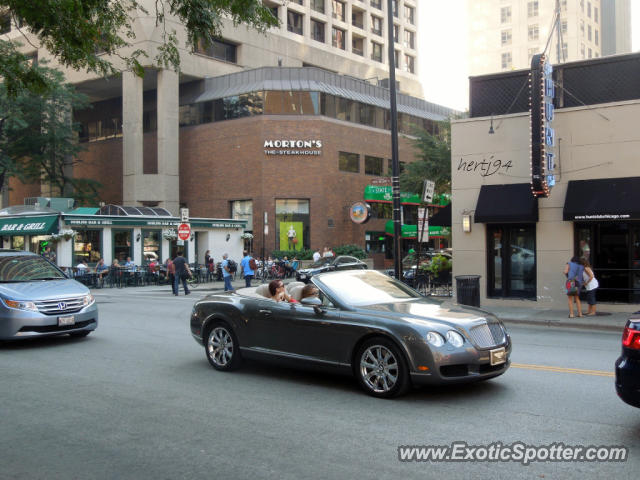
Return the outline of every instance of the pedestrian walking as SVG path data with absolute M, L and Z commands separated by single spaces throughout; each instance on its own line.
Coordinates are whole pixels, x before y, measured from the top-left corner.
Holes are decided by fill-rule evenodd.
M 179 296 L 179 289 L 180 281 L 182 281 L 183 286 L 185 293 L 185 295 L 189 295 L 190 293 L 188 286 L 187 281 L 191 276 L 191 272 L 188 265 L 187 260 L 183 257 L 182 252 L 178 252 L 178 256 L 173 260 L 174 270 L 175 268 L 174 279 L 174 295 Z
M 176 287 L 175 278 L 175 266 L 171 258 L 169 256 L 166 261 L 166 264 L 167 278 L 170 284 L 172 289 L 172 293 L 175 295 L 179 295 L 178 294 Z
M 565 266 L 564 273 L 567 279 L 565 286 L 568 301 L 569 311 L 569 318 L 574 318 L 574 303 L 576 304 L 578 317 L 583 317 L 579 295 L 580 290 L 582 286 L 584 268 L 580 263 L 579 259 L 574 256 Z
M 228 256 L 227 252 L 223 256 L 223 260 L 221 265 L 222 269 L 223 276 L 224 282 L 224 291 L 233 291 L 233 287 L 231 283 L 232 274 L 230 270 Z
M 580 261 L 584 269 L 583 277 L 583 281 L 587 295 L 588 311 L 586 315 L 591 316 L 596 316 L 596 291 L 599 286 L 599 281 L 595 278 L 593 270 L 591 266 L 586 258 L 581 258 Z
M 251 287 L 251 280 L 255 274 L 255 270 L 257 267 L 255 260 L 249 253 L 248 251 L 243 251 L 243 258 L 240 263 L 245 281 L 246 287 Z

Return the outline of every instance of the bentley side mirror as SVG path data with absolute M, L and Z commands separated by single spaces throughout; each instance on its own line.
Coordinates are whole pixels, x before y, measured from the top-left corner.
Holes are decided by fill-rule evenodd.
M 302 299 L 300 303 L 303 305 L 308 306 L 312 306 L 313 308 L 315 313 L 319 315 L 324 313 L 324 309 L 322 307 L 322 302 L 319 298 L 315 297 L 309 297 Z

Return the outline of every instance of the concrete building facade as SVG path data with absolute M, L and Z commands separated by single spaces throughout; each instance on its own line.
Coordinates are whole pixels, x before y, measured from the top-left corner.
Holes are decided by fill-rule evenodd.
M 222 19 L 222 37 L 209 48 L 197 48 L 194 52 L 186 47 L 186 31 L 175 19 L 167 18 L 167 29 L 176 31 L 181 59 L 180 72 L 149 67 L 143 79 L 125 70 L 120 78 L 105 79 L 82 71 L 64 70 L 67 80 L 89 96 L 94 105 L 103 102 L 121 102 L 120 116 L 111 118 L 106 125 L 100 124 L 97 137 L 110 136 L 112 132 L 122 136 L 122 202 L 129 205 L 159 205 L 176 214 L 181 201 L 179 108 L 181 85 L 203 79 L 265 66 L 300 67 L 313 66 L 375 83 L 388 84 L 387 25 L 387 2 L 380 0 L 265 0 L 281 25 L 263 34 L 244 26 L 234 26 L 230 21 Z M 400 91 L 416 97 L 422 97 L 422 88 L 417 78 L 418 4 L 417 0 L 396 0 L 394 4 L 395 51 L 398 59 L 397 79 Z M 154 58 L 162 41 L 164 30 L 155 20 L 155 1 L 145 0 L 141 2 L 149 13 L 138 12 L 133 25 L 136 36 L 133 46 L 118 53 L 127 56 L 134 48 L 144 50 L 150 59 Z M 5 38 L 22 42 L 24 52 L 38 59 L 46 59 L 52 67 L 59 67 L 49 52 L 37 46 L 37 37 L 27 34 L 27 43 L 22 37 L 23 33 L 10 25 L 2 30 Z M 15 185 L 13 191 L 34 190 L 33 186 Z M 151 157 L 157 168 L 149 170 L 144 167 Z M 113 57 L 114 65 L 123 67 L 122 62 Z M 156 134 L 150 138 L 144 134 L 151 129 Z M 148 124 L 151 110 L 154 124 Z
M 533 54 L 541 53 L 546 49 L 552 63 L 556 64 L 620 53 L 630 53 L 630 7 L 629 0 L 518 0 L 475 0 L 468 2 L 469 14 L 469 72 L 471 76 L 529 68 Z M 560 5 L 560 36 L 556 28 L 547 46 L 557 5 Z

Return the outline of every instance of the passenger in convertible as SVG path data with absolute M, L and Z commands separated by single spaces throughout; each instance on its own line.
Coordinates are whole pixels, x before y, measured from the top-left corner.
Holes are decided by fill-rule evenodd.
M 271 299 L 277 302 L 286 301 L 292 303 L 296 303 L 296 300 L 287 294 L 285 288 L 283 281 L 279 279 L 275 279 L 269 283 L 269 292 L 271 295 Z

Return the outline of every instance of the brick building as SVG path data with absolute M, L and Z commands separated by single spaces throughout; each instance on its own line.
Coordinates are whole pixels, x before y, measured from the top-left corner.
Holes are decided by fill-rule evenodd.
M 373 219 L 365 225 L 355 225 L 349 219 L 349 206 L 363 198 L 364 190 L 375 178 L 388 176 L 391 168 L 389 90 L 366 82 L 314 68 L 294 68 L 266 67 L 189 83 L 181 87 L 179 111 L 179 202 L 195 217 L 234 218 L 248 220 L 247 231 L 254 234 L 252 249 L 261 251 L 265 212 L 269 231 L 265 238 L 266 250 L 285 249 L 287 240 L 280 228 L 284 222 L 297 228 L 297 248 L 318 248 L 350 243 L 365 246 L 368 239 L 383 235 L 391 210 L 381 205 L 374 205 Z M 123 134 L 115 130 L 105 132 L 104 127 L 112 117 L 116 125 L 122 114 L 122 102 L 116 99 L 95 104 L 91 109 L 76 113 L 82 127 L 81 140 L 88 145 L 75 171 L 76 175 L 99 179 L 103 186 L 101 196 L 106 203 L 123 204 Z M 400 137 L 399 156 L 401 162 L 413 161 L 414 151 L 410 135 L 415 127 L 435 131 L 437 121 L 448 118 L 452 110 L 399 93 L 398 104 Z M 143 145 L 156 143 L 154 96 L 150 94 L 143 99 L 144 119 Z M 142 175 L 153 175 L 160 167 L 155 148 L 143 148 Z M 144 203 L 154 207 L 158 200 Z M 11 195 L 23 195 L 17 188 Z

